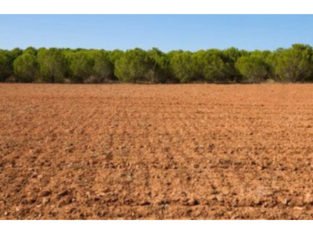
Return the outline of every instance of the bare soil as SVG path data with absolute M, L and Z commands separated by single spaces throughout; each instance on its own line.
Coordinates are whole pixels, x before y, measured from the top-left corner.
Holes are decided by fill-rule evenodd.
M 0 84 L 0 219 L 313 219 L 313 85 L 281 84 L 246 85 L 60 85 L 38 84 Z

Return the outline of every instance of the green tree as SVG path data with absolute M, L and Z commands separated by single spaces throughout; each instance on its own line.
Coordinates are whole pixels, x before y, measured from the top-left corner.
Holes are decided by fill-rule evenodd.
M 117 79 L 123 82 L 148 82 L 155 83 L 178 82 L 185 83 L 199 81 L 216 83 L 237 82 L 260 82 L 269 78 L 279 81 L 300 82 L 313 82 L 313 49 L 310 45 L 296 44 L 290 48 L 273 51 L 247 51 L 231 48 L 224 50 L 211 49 L 207 50 L 201 50 L 194 52 L 178 50 L 165 53 L 155 47 L 147 51 L 136 49 L 124 51 L 118 50 L 109 51 L 101 50 L 71 49 L 67 48 L 61 49 L 52 48 L 48 49 L 42 48 L 38 50 L 32 47 L 22 50 L 18 48 L 11 50 L 0 50 L 0 81 L 11 81 L 30 82 L 34 81 L 45 82 L 52 82 L 99 83 Z
M 283 81 L 297 82 L 300 81 L 313 81 L 313 74 L 312 51 L 312 47 L 307 45 L 295 44 L 290 49 L 276 50 L 274 57 L 274 62 L 273 60 L 275 74 L 277 79 Z
M 121 81 L 126 82 L 132 82 L 149 81 L 149 73 L 153 67 L 153 60 L 148 56 L 146 52 L 140 49 L 136 48 L 136 49 L 126 51 L 115 63 L 115 74 L 117 78 Z
M 8 51 L 2 50 L 0 50 L 0 82 L 2 82 L 6 80 L 11 74 L 12 76 L 12 71 L 11 60 Z
M 270 72 L 269 65 L 260 57 L 251 55 L 247 55 L 239 58 L 235 65 L 241 74 L 243 78 L 241 81 L 244 82 L 252 83 L 257 82 L 261 82 L 265 80 L 269 76 Z
M 153 62 L 153 66 L 151 70 L 150 71 L 150 76 L 149 80 L 154 83 L 163 83 L 167 81 L 171 82 L 170 81 L 171 77 L 169 66 L 169 63 L 168 56 L 160 50 L 157 48 L 152 48 L 151 50 L 147 51 L 148 55 L 152 60 Z
M 67 65 L 65 57 L 62 52 L 62 51 L 54 48 L 48 49 L 46 49 L 42 48 L 44 49 L 39 49 L 37 57 L 37 59 L 39 66 L 39 80 L 37 81 L 44 82 L 52 83 L 55 82 L 60 83 L 64 82 L 64 78 L 66 73 Z
M 11 63 L 12 65 L 13 63 L 13 62 L 18 56 L 22 55 L 23 52 L 24 51 L 19 48 L 15 48 L 10 51 L 8 51 Z
M 37 56 L 37 50 L 33 47 L 29 47 L 27 48 L 23 51 L 23 55 L 25 53 L 28 53 L 32 55 Z
M 79 83 L 87 81 L 92 75 L 93 73 L 94 60 L 90 57 L 90 52 L 84 51 L 80 51 L 72 53 L 71 52 L 71 56 L 69 56 L 69 61 L 68 59 L 70 73 L 71 75 L 71 81 L 75 83 Z
M 169 62 L 171 71 L 175 79 L 182 83 L 184 83 L 191 82 L 195 80 L 197 75 L 196 66 L 193 58 L 193 54 L 191 52 L 187 51 L 173 51 L 169 53 Z
M 109 57 L 109 53 L 102 51 L 98 51 L 93 54 L 94 63 L 93 68 L 93 74 L 96 78 L 98 83 L 99 82 L 103 82 L 107 81 L 114 80 L 114 67 Z
M 230 71 L 229 78 L 230 82 L 239 82 L 242 80 L 242 76 L 238 70 L 239 69 L 236 69 L 235 65 L 238 59 L 243 56 L 249 54 L 248 52 L 244 50 L 240 50 L 234 47 L 231 47 L 231 48 L 224 50 L 223 53 L 225 59 L 229 65 L 230 67 Z
M 15 76 L 16 76 L 18 81 L 23 82 L 33 82 L 38 72 L 38 66 L 36 58 L 31 52 L 24 52 L 22 55 L 16 58 L 13 64 L 14 72 Z
M 216 50 L 208 50 L 206 51 L 202 50 L 195 53 L 194 54 L 194 58 L 196 62 L 196 71 L 198 72 L 198 76 L 202 78 L 202 80 L 206 81 L 207 82 L 212 82 L 221 83 L 230 82 L 232 77 L 232 72 L 234 72 L 234 68 L 231 62 L 227 60 L 222 51 Z
M 115 64 L 115 62 L 121 58 L 125 52 L 121 50 L 115 49 L 117 50 L 115 50 L 108 52 L 108 56 L 110 60 L 113 63 L 111 64 Z

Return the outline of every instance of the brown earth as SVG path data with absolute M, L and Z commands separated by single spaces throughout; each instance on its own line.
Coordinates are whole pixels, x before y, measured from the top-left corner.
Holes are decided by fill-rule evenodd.
M 98 85 L 0 84 L 0 219 L 313 219 L 313 85 L 278 84 L 250 85 Z

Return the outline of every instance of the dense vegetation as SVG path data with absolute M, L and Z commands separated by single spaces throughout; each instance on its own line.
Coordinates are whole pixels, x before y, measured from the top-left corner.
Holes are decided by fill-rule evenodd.
M 290 48 L 273 51 L 248 51 L 232 48 L 225 50 L 210 49 L 193 52 L 178 50 L 165 53 L 155 48 L 147 51 L 138 48 L 125 51 L 118 50 L 110 51 L 101 50 L 42 48 L 38 49 L 30 47 L 26 49 L 0 50 L 0 82 L 36 82 L 59 83 L 97 83 L 120 82 L 153 83 L 182 83 L 197 82 L 220 83 L 257 83 L 269 80 L 284 82 L 313 82 L 313 49 L 310 45 L 295 44 Z

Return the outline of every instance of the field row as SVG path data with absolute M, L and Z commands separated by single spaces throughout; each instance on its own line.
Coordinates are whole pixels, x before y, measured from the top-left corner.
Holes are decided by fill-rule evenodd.
M 5 219 L 9 218 L 62 219 L 79 218 L 94 219 L 100 218 L 147 219 L 189 218 L 200 219 L 246 218 L 277 219 L 313 219 L 313 180 L 311 175 L 313 167 L 313 145 L 311 140 L 313 136 L 313 85 L 246 85 L 242 86 L 198 85 L 72 85 L 0 85 L 0 202 L 0 218 Z

